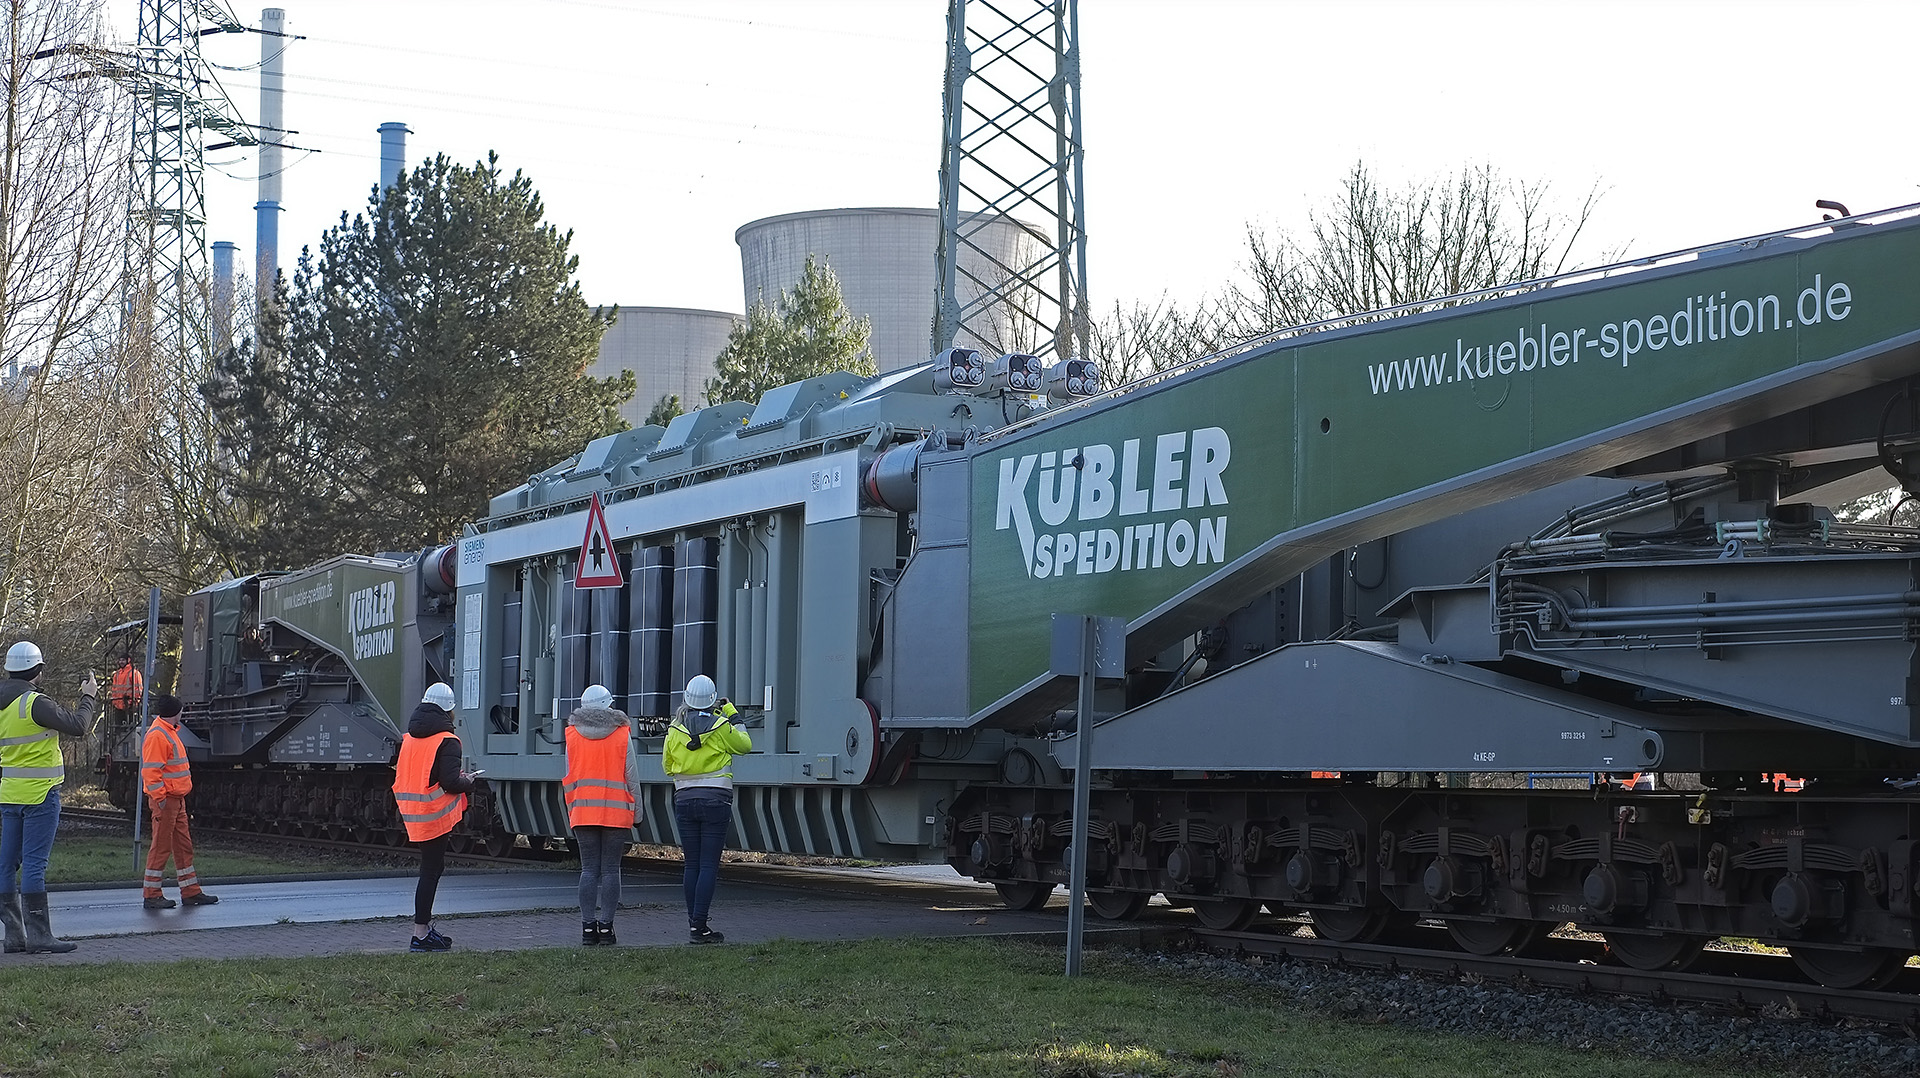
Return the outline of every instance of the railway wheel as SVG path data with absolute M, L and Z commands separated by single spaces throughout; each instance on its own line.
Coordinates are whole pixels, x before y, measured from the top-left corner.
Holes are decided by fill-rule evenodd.
M 498 858 L 507 856 L 515 848 L 515 835 L 500 828 L 496 827 L 490 829 L 484 841 L 484 851 L 488 856 Z
M 473 849 L 474 839 L 469 833 L 457 831 L 448 835 L 448 851 L 457 855 L 469 853 Z
M 1462 950 L 1474 955 L 1485 956 L 1520 953 L 1535 943 L 1547 927 L 1541 922 L 1511 918 L 1499 918 L 1489 921 L 1483 921 L 1454 918 L 1446 921 L 1447 931 Z
M 1614 932 L 1603 932 L 1609 952 L 1625 965 L 1639 970 L 1654 971 L 1669 969 L 1683 970 L 1692 965 L 1700 956 L 1707 941 L 1705 937 L 1676 934 L 1660 935 Z
M 407 833 L 403 828 L 387 828 L 384 833 L 385 840 L 388 845 L 394 847 L 401 847 L 407 845 L 409 840 Z
M 996 881 L 994 885 L 1003 904 L 1012 909 L 1028 911 L 1037 911 L 1045 906 L 1054 889 L 1054 885 L 1037 881 Z
M 1086 895 L 1087 903 L 1096 916 L 1109 921 L 1124 921 L 1136 919 L 1146 908 L 1152 895 L 1145 893 L 1121 891 L 1088 891 Z
M 1389 913 L 1384 909 L 1351 908 L 1309 910 L 1309 917 L 1317 935 L 1328 940 L 1345 943 L 1361 943 L 1370 942 L 1378 938 L 1389 922 Z
M 373 834 L 371 826 L 363 821 L 356 821 L 348 826 L 347 833 L 353 843 L 364 845 L 371 841 Z
M 1255 899 L 1230 897 L 1195 901 L 1193 908 L 1196 917 L 1205 928 L 1215 931 L 1239 931 L 1247 927 L 1261 910 L 1261 903 Z
M 1821 985 L 1835 989 L 1881 988 L 1894 979 L 1904 967 L 1909 955 L 1904 951 L 1882 948 L 1862 948 L 1854 950 L 1789 946 L 1788 950 L 1794 962 L 1808 978 Z

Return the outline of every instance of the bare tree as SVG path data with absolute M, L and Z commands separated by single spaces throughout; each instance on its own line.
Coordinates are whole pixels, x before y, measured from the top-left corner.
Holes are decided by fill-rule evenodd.
M 1167 299 L 1125 307 L 1119 303 L 1093 327 L 1091 350 L 1110 386 L 1280 330 L 1337 317 L 1353 316 L 1549 276 L 1571 268 L 1575 247 L 1601 197 L 1597 185 L 1572 209 L 1558 209 L 1549 197 L 1550 184 L 1508 180 L 1490 165 L 1465 166 L 1456 177 L 1385 188 L 1363 161 L 1352 166 L 1339 192 L 1323 210 L 1311 212 L 1305 238 L 1248 224 L 1245 236 L 1247 256 L 1238 278 L 1186 308 Z
M 0 532 L 0 632 L 31 632 L 72 662 L 123 599 L 116 571 L 130 540 L 129 515 L 118 512 L 141 486 L 131 448 L 147 421 L 117 330 L 128 136 L 126 100 L 117 87 L 93 76 L 82 52 L 101 43 L 97 6 L 68 0 L 0 0 L 0 123 L 6 136 L 0 154 L 0 501 L 7 522 Z
M 1217 349 L 1203 331 L 1206 312 L 1212 309 L 1205 301 L 1193 310 L 1184 310 L 1164 295 L 1151 304 L 1136 300 L 1130 308 L 1116 301 L 1110 313 L 1093 321 L 1089 331 L 1089 357 L 1097 363 L 1104 385 L 1118 385 Z
M 1327 209 L 1312 213 L 1305 241 L 1283 231 L 1269 234 L 1249 224 L 1244 281 L 1229 288 L 1217 306 L 1229 335 L 1243 338 L 1328 318 L 1359 314 L 1549 276 L 1569 268 L 1573 252 L 1602 195 L 1596 184 L 1572 210 L 1557 209 L 1549 200 L 1550 184 L 1510 180 L 1489 164 L 1464 166 L 1456 177 L 1385 187 L 1363 161 L 1355 164 Z

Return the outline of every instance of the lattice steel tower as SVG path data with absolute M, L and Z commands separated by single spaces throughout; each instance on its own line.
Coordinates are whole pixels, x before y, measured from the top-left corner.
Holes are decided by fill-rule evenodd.
M 259 142 L 252 129 L 236 117 L 236 110 L 210 74 L 201 56 L 200 40 L 204 34 L 248 30 L 224 4 L 208 0 L 141 0 L 137 45 L 125 68 L 111 73 L 125 82 L 135 101 L 125 280 L 124 309 L 133 327 L 149 323 L 155 345 L 175 355 L 205 350 L 210 335 L 204 172 L 204 150 Z M 207 148 L 203 132 L 218 131 L 227 140 Z
M 933 352 L 955 345 L 1002 347 L 1009 337 L 1049 343 L 1060 359 L 1086 355 L 1088 338 L 1077 0 L 950 0 L 940 204 L 942 228 L 937 254 Z M 1029 250 L 1008 264 L 975 238 L 992 224 L 1012 219 L 1034 240 Z

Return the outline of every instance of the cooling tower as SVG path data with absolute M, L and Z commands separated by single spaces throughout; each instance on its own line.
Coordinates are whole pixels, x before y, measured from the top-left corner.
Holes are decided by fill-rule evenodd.
M 638 386 L 635 396 L 620 410 L 632 426 L 640 426 L 658 399 L 665 394 L 679 395 L 683 410 L 704 406 L 704 385 L 714 372 L 714 364 L 739 316 L 727 312 L 665 307 L 621 307 L 614 325 L 602 335 L 598 357 L 587 373 L 595 378 L 615 377 L 623 370 L 633 370 Z
M 798 212 L 753 221 L 737 229 L 747 306 L 759 301 L 772 304 L 799 280 L 808 254 L 826 262 L 838 278 L 848 310 L 872 320 L 871 352 L 882 373 L 927 361 L 934 309 L 935 253 L 941 226 L 937 209 L 895 208 L 851 208 Z M 1032 262 L 1032 239 L 1012 220 L 989 223 L 976 238 L 1002 265 L 1017 266 Z M 961 272 L 991 281 L 1003 280 L 1006 272 L 975 256 L 977 262 L 963 262 Z

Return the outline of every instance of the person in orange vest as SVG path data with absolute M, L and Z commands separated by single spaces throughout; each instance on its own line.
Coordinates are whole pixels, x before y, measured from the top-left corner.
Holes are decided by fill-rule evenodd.
M 630 717 L 614 707 L 612 693 L 597 683 L 584 689 L 580 707 L 569 716 L 566 732 L 567 771 L 563 788 L 570 823 L 578 847 L 581 870 L 579 889 L 583 946 L 616 944 L 613 918 L 620 902 L 620 861 L 633 837 L 632 827 L 639 818 L 642 789 L 638 756 L 632 741 Z
M 448 846 L 448 835 L 463 818 L 468 804 L 467 794 L 475 788 L 477 774 L 461 770 L 462 748 L 453 731 L 454 693 L 446 682 L 430 685 L 411 717 L 395 766 L 394 796 L 409 838 L 419 848 L 421 865 L 415 898 L 414 926 L 409 948 L 412 953 L 449 951 L 453 939 L 438 932 L 432 923 L 432 909 Z
M 154 718 L 143 741 L 141 769 L 144 793 L 148 799 L 153 827 L 152 844 L 145 871 L 142 906 L 149 910 L 174 908 L 175 901 L 164 896 L 162 886 L 164 869 L 169 859 L 173 860 L 182 903 L 189 907 L 217 903 L 217 897 L 201 889 L 193 862 L 193 846 L 189 830 L 186 799 L 192 787 L 189 763 L 180 733 L 181 700 L 171 695 L 160 695 L 154 701 Z
M 109 700 L 111 706 L 124 713 L 131 712 L 139 707 L 144 693 L 144 680 L 139 670 L 134 667 L 131 658 L 126 658 L 111 678 Z

